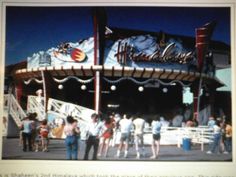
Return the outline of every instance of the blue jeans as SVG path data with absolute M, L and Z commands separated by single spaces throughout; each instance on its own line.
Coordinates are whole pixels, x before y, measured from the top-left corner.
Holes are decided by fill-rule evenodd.
M 70 160 L 72 159 L 77 160 L 78 156 L 77 158 L 78 154 L 78 143 L 77 136 L 73 135 L 75 136 L 67 136 L 65 140 L 66 150 L 66 157 L 69 161 Z
M 225 147 L 227 152 L 231 152 L 232 150 L 232 137 L 226 137 L 225 140 Z
M 221 135 L 219 132 L 218 134 L 214 134 L 214 140 L 211 148 L 211 152 L 215 152 L 215 151 L 217 147 L 219 152 L 220 146 Z

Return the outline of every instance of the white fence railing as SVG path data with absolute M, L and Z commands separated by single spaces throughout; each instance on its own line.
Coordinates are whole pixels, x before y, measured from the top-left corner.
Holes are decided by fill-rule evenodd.
M 8 111 L 8 114 L 10 114 L 16 123 L 18 127 L 20 127 L 22 119 L 26 117 L 26 114 L 19 104 L 15 98 L 12 94 L 8 94 L 4 95 L 4 107 L 7 107 Z
M 48 114 L 53 114 L 59 116 L 57 117 L 65 118 L 69 115 L 73 116 L 74 118 L 78 120 L 78 124 L 81 131 L 81 138 L 84 139 L 86 135 L 86 131 L 85 130 L 87 129 L 88 123 L 91 119 L 91 113 L 92 115 L 95 111 L 91 109 L 86 108 L 81 106 L 66 102 L 50 98 L 48 102 L 48 108 L 47 106 Z
M 162 127 L 161 132 L 161 137 L 160 144 L 163 145 L 176 145 L 180 148 L 184 138 L 188 138 L 190 139 L 192 144 L 201 144 L 201 150 L 204 151 L 204 145 L 209 143 L 212 142 L 213 138 L 213 130 L 212 130 L 207 127 Z M 148 127 L 144 129 L 144 144 L 147 145 L 151 145 L 152 143 L 152 136 L 151 127 Z M 112 145 L 118 144 L 119 142 L 120 136 L 121 134 L 118 130 L 116 133 L 115 131 L 115 135 L 113 138 Z M 132 139 L 131 142 L 133 142 Z
M 180 148 L 184 138 L 189 138 L 193 144 L 201 144 L 201 149 L 203 152 L 204 148 L 204 144 L 208 144 L 212 142 L 213 138 L 213 130 L 206 126 L 201 126 L 197 127 L 162 127 L 161 132 L 161 141 L 160 143 L 164 145 L 166 144 L 171 145 L 176 145 Z M 151 136 L 151 128 L 146 128 L 145 131 L 144 140 L 146 135 L 146 143 L 148 144 L 151 142 L 150 139 L 152 139 Z M 147 142 L 147 141 L 149 138 L 149 142 Z
M 201 150 L 204 151 L 204 144 L 208 144 L 208 143 L 212 142 L 213 136 L 213 130 L 208 127 L 204 126 L 198 127 L 162 127 L 161 132 L 161 144 L 176 145 L 180 148 L 184 137 L 185 138 L 189 138 L 193 144 L 201 144 Z M 48 102 L 47 113 L 49 114 L 53 114 L 57 116 L 65 119 L 69 115 L 70 115 L 77 119 L 81 132 L 81 139 L 85 138 L 85 129 L 86 129 L 92 113 L 94 113 L 94 110 L 90 109 L 77 105 L 71 103 L 65 102 L 50 98 Z M 22 125 L 21 124 L 21 120 L 26 116 L 26 114 L 12 94 L 4 95 L 4 107 L 7 108 L 8 112 L 13 118 L 18 126 Z M 40 103 L 36 100 L 36 96 L 28 96 L 28 108 L 27 112 L 36 112 L 39 119 L 45 119 L 45 113 L 43 104 L 37 104 Z M 144 144 L 151 144 L 152 140 L 152 135 L 150 127 L 146 127 L 144 132 Z M 117 132 L 113 138 L 117 141 L 119 140 L 120 132 Z
M 91 119 L 91 114 L 95 112 L 94 110 L 81 106 L 74 104 L 50 98 L 48 102 L 48 109 L 47 107 L 48 113 L 52 112 L 52 113 L 61 115 L 61 116 L 65 117 L 69 115 L 73 116 L 74 117 L 79 120 L 81 120 L 87 122 Z

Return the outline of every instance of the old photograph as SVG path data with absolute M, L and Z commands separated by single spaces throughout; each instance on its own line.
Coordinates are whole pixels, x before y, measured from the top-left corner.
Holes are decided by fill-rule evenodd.
M 5 8 L 5 64 L 3 109 L 2 130 L 2 160 L 33 160 L 114 161 L 185 162 L 232 162 L 232 136 L 231 63 L 231 24 L 230 7 L 203 7 L 139 6 L 22 6 L 10 5 Z

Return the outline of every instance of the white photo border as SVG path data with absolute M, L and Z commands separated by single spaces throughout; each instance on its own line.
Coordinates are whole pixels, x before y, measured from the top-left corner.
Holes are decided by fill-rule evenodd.
M 37 160 L 0 160 L 0 177 L 73 177 L 152 177 L 214 177 L 232 177 L 236 176 L 236 152 L 235 154 L 236 149 L 233 145 L 233 162 L 149 162 L 111 161 L 104 162 L 90 161 L 57 161 Z M 146 1 L 140 0 L 117 1 L 107 0 L 90 1 L 80 0 L 69 1 L 63 0 L 58 1 L 52 0 L 32 1 L 34 0 L 4 0 L 0 2 L 0 13 L 1 25 L 0 34 L 1 44 L 0 75 L 1 73 L 0 82 L 0 117 L 2 117 L 3 103 L 5 56 L 5 22 L 6 6 L 96 6 L 103 6 L 107 5 L 112 6 L 163 6 L 184 7 L 230 7 L 231 25 L 231 44 L 232 92 L 232 112 L 233 134 L 233 141 L 235 146 L 236 139 L 236 134 L 234 128 L 236 128 L 236 121 L 234 120 L 236 116 L 236 92 L 234 88 L 236 88 L 236 64 L 235 57 L 236 45 L 235 40 L 236 22 L 236 1 L 234 0 L 165 0 L 167 1 L 150 0 Z M 2 138 L 0 138 L 0 159 L 1 159 L 2 145 Z M 0 124 L 0 131 L 2 128 L 2 124 Z

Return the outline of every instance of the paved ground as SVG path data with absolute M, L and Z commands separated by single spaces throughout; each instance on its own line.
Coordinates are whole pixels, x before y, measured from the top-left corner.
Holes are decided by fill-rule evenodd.
M 65 160 L 65 153 L 66 155 L 65 149 L 64 140 L 50 140 L 49 152 L 23 152 L 18 139 L 12 139 L 3 138 L 3 150 L 2 155 L 3 159 L 22 159 L 45 160 Z M 206 144 L 205 151 L 201 151 L 200 145 L 192 145 L 190 151 L 185 151 L 181 148 L 175 147 L 177 146 L 172 146 L 162 145 L 160 151 L 159 158 L 155 161 L 232 161 L 232 154 L 220 154 L 222 153 L 214 154 L 206 154 L 206 151 L 208 148 Z M 134 146 L 129 149 L 129 153 L 128 158 L 119 157 L 121 158 L 115 157 L 116 152 L 118 147 L 111 147 L 109 151 L 109 155 L 107 158 L 103 157 L 99 157 L 99 160 L 110 160 L 114 161 L 119 160 L 126 160 L 131 161 L 135 160 L 146 161 L 153 160 L 150 159 L 151 153 L 151 146 L 145 146 L 145 150 L 146 154 L 145 157 L 141 157 L 140 159 L 136 159 L 136 155 Z M 82 160 L 83 158 L 85 146 L 85 142 L 81 141 L 80 143 L 79 160 Z M 92 152 L 89 153 L 92 154 Z

